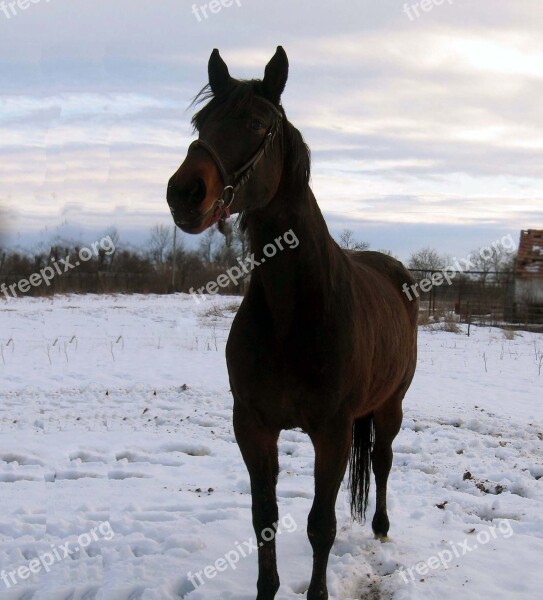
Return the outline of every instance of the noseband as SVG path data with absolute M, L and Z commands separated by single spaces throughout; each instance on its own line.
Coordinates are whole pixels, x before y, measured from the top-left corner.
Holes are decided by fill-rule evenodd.
M 274 112 L 276 116 L 274 123 L 272 124 L 259 148 L 251 158 L 233 173 L 228 173 L 220 157 L 211 144 L 199 138 L 191 143 L 188 150 L 202 148 L 208 153 L 218 169 L 221 175 L 224 185 L 223 189 L 220 196 L 214 203 L 204 216 L 214 211 L 218 211 L 218 219 L 222 224 L 230 215 L 230 208 L 238 191 L 252 176 L 257 165 L 268 149 L 272 144 L 281 126 L 283 116 L 280 110 L 273 104 L 267 100 L 259 97 L 258 100 L 269 106 Z

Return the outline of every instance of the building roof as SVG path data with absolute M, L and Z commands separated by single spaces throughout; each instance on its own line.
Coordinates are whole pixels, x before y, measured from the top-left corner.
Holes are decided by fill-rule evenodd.
M 515 273 L 516 277 L 528 278 L 539 277 L 543 277 L 543 230 L 523 230 L 521 233 L 517 257 L 515 267 Z

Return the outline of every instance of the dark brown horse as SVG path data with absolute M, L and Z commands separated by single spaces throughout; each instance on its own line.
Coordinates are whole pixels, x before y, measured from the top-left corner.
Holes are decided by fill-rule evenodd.
M 352 515 L 364 520 L 372 465 L 376 482 L 376 511 L 371 525 L 376 536 L 386 537 L 389 527 L 386 504 L 387 481 L 392 462 L 392 443 L 402 424 L 402 401 L 415 372 L 418 305 L 402 294 L 402 284 L 413 282 L 409 273 L 398 260 L 376 252 L 345 252 L 332 240 L 309 184 L 310 156 L 300 133 L 288 122 L 280 101 L 288 76 L 288 59 L 281 46 L 266 67 L 264 80 L 240 81 L 233 79 L 216 49 L 209 59 L 209 83 L 197 99 L 210 101 L 192 118 L 200 138 L 191 145 L 185 161 L 169 182 L 167 199 L 175 222 L 184 232 L 198 233 L 233 213 L 239 213 L 257 258 L 269 243 L 277 245 L 291 229 L 300 245 L 279 252 L 252 271 L 249 288 L 233 323 L 226 350 L 227 362 L 234 402 L 234 430 L 251 482 L 253 523 L 259 544 L 258 600 L 273 599 L 279 587 L 274 540 L 261 533 L 279 521 L 275 487 L 279 471 L 277 441 L 281 430 L 299 427 L 309 435 L 315 448 L 315 494 L 306 529 L 313 549 L 313 572 L 307 595 L 308 600 L 328 599 L 326 576 L 328 558 L 336 533 L 335 501 L 349 460 Z

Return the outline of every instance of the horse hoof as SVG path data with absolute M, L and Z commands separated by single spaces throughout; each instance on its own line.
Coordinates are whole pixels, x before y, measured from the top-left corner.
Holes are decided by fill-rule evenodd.
M 376 513 L 373 519 L 372 524 L 372 528 L 375 538 L 380 539 L 387 538 L 388 531 L 390 526 L 388 516 L 384 513 Z
M 328 600 L 329 597 L 327 589 L 321 589 L 316 591 L 310 590 L 308 590 L 307 595 L 307 600 Z
M 257 595 L 256 600 L 274 600 L 278 591 L 280 586 L 278 581 L 273 583 L 266 586 L 258 587 Z

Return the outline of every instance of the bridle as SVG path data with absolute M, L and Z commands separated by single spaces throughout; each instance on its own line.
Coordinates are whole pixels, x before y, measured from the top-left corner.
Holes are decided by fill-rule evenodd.
M 251 158 L 233 173 L 228 173 L 220 157 L 211 144 L 200 138 L 191 143 L 188 150 L 202 148 L 208 153 L 218 169 L 222 178 L 224 186 L 220 196 L 203 216 L 204 218 L 211 213 L 216 213 L 213 223 L 220 220 L 222 224 L 226 219 L 230 217 L 230 208 L 239 189 L 248 182 L 255 170 L 259 162 L 273 142 L 277 134 L 280 130 L 283 116 L 282 112 L 272 103 L 264 98 L 259 97 L 258 101 L 262 102 L 272 109 L 275 115 L 275 120 L 269 129 L 259 148 Z

